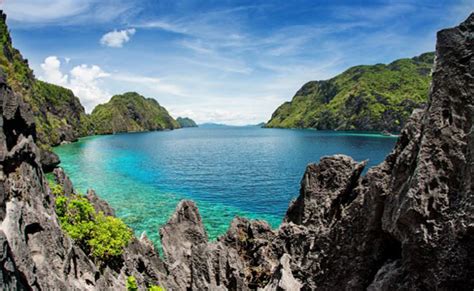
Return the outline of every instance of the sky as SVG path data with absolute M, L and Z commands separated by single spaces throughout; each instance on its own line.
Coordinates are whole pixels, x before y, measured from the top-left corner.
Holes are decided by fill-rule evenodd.
M 14 44 L 29 61 L 30 65 L 39 79 L 71 88 L 89 113 L 98 104 L 106 102 L 114 95 L 132 91 L 154 98 L 169 110 L 174 117 L 187 116 L 200 123 L 211 122 L 239 125 L 253 124 L 268 121 L 273 111 L 284 102 L 291 100 L 295 92 L 307 81 L 328 79 L 354 65 L 388 63 L 399 58 L 412 57 L 435 49 L 436 30 L 457 25 L 474 11 L 474 1 L 456 0 L 383 1 L 377 0 L 318 0 L 270 1 L 263 0 L 243 1 L 215 0 L 209 1 L 177 0 L 0 0 L 0 6 L 6 13 Z

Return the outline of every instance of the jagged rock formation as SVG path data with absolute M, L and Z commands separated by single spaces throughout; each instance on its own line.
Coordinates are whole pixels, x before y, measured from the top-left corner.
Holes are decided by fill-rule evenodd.
M 195 122 L 195 121 L 187 117 L 178 117 L 176 120 L 180 126 L 181 128 L 194 127 L 198 127 L 198 126 Z
M 52 195 L 42 170 L 40 160 L 40 150 L 34 141 L 35 137 L 34 117 L 30 108 L 7 84 L 5 78 L 0 77 L 0 111 L 2 116 L 0 126 L 0 244 L 0 284 L 3 290 L 111 290 L 124 289 L 127 275 L 134 275 L 141 284 L 145 282 L 158 284 L 166 272 L 159 257 L 147 241 L 134 239 L 125 250 L 118 266 L 97 266 L 61 229 L 54 208 L 55 197 Z M 56 170 L 57 179 L 69 193 L 73 193 L 72 184 L 62 171 Z M 96 202 L 95 206 L 104 209 L 111 208 L 103 201 L 97 202 L 98 198 L 90 194 L 91 200 Z
M 290 207 L 283 223 L 275 233 L 265 223 L 236 218 L 225 236 L 212 243 L 203 243 L 201 239 L 187 242 L 186 260 L 179 252 L 173 252 L 173 261 L 181 260 L 180 276 L 187 276 L 188 280 L 177 283 L 180 289 L 217 290 L 216 285 L 222 289 L 241 290 L 261 288 L 268 290 L 331 290 L 335 288 L 349 290 L 471 290 L 474 285 L 474 182 L 474 129 L 472 121 L 474 114 L 474 13 L 460 27 L 439 31 L 435 65 L 428 109 L 414 111 L 403 130 L 394 150 L 382 164 L 369 170 L 366 176 L 361 176 L 365 163 L 359 163 L 344 155 L 322 158 L 319 164 L 308 166 L 302 181 L 300 196 Z M 235 254 L 226 256 L 228 266 L 241 266 L 240 272 L 233 272 L 233 277 L 220 282 L 218 259 L 222 253 Z M 202 231 L 202 224 L 186 218 L 181 226 L 173 218 L 165 228 L 172 227 L 175 236 L 180 237 L 184 224 Z M 173 247 L 164 239 L 163 246 L 166 254 Z M 185 217 L 198 217 L 197 208 L 192 208 L 194 213 Z M 183 203 L 178 206 L 177 213 L 183 213 Z
M 91 115 L 92 120 L 95 126 L 95 134 L 107 134 L 123 132 L 148 131 L 180 128 L 178 122 L 171 117 L 166 109 L 159 104 L 154 98 L 146 98 L 134 92 L 129 92 L 122 95 L 114 95 L 109 102 L 95 107 Z
M 274 112 L 265 127 L 288 128 L 306 128 L 347 130 L 381 131 L 400 132 L 414 108 L 420 108 L 426 104 L 431 77 L 430 72 L 433 65 L 434 53 L 426 53 L 410 59 L 399 59 L 387 65 L 382 64 L 353 67 L 329 80 L 308 82 L 296 93 L 291 102 L 285 102 Z
M 274 232 L 266 222 L 235 218 L 226 234 L 214 242 L 209 242 L 196 206 L 190 201 L 180 202 L 175 213 L 161 231 L 165 261 L 162 261 L 145 235 L 131 242 L 114 264 L 97 264 L 61 230 L 54 208 L 55 199 L 43 174 L 32 111 L 21 94 L 8 84 L 4 72 L 0 72 L 0 283 L 3 290 L 124 290 L 127 276 L 134 275 L 142 291 L 151 284 L 163 285 L 167 290 L 365 290 L 472 290 L 474 283 L 474 164 L 474 131 L 472 120 L 474 113 L 474 13 L 463 23 L 457 27 L 439 32 L 433 82 L 427 109 L 415 111 L 403 130 L 395 148 L 382 164 L 369 170 L 366 176 L 360 176 L 364 165 L 342 155 L 322 158 L 318 165 L 309 165 L 303 178 L 300 196 L 290 207 L 282 225 Z M 74 193 L 74 188 L 63 171 L 55 170 L 56 179 L 69 194 Z M 87 195 L 97 210 L 110 211 L 110 207 L 92 192 Z
M 61 87 L 37 80 L 29 66 L 27 60 L 24 59 L 19 51 L 13 47 L 11 38 L 6 23 L 6 15 L 0 12 L 0 67 L 5 75 L 5 80 L 9 87 L 13 89 L 17 94 L 21 94 L 24 101 L 32 107 L 34 118 L 36 125 L 36 133 L 37 143 L 41 149 L 41 162 L 45 170 L 51 170 L 59 163 L 59 159 L 55 154 L 50 151 L 50 146 L 58 145 L 62 142 L 69 142 L 77 140 L 77 138 L 91 133 L 91 125 L 88 118 L 78 98 L 69 90 Z

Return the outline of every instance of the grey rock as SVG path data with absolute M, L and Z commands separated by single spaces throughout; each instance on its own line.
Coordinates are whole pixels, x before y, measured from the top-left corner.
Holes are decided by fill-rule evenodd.
M 203 225 L 201 217 L 194 202 L 186 200 L 182 200 L 178 205 L 174 213 L 166 225 L 160 229 L 160 235 L 163 248 L 163 252 L 167 262 L 171 275 L 178 286 L 185 288 L 191 285 L 191 261 L 193 246 L 207 243 L 208 237 Z
M 96 192 L 92 189 L 88 189 L 87 192 L 86 197 L 93 206 L 97 213 L 102 212 L 104 215 L 109 216 L 115 216 L 115 212 L 111 206 L 104 200 L 103 200 L 97 196 Z
M 213 243 L 202 242 L 205 236 L 195 236 L 195 241 L 186 235 L 185 253 L 180 249 L 171 251 L 186 262 L 181 269 L 175 264 L 173 272 L 184 272 L 187 279 L 182 287 L 197 290 L 233 290 L 266 288 L 264 290 L 332 290 L 336 288 L 344 290 L 471 290 L 474 285 L 474 242 L 473 150 L 474 80 L 474 13 L 461 26 L 439 32 L 436 59 L 429 104 L 425 110 L 415 110 L 405 126 L 394 149 L 382 164 L 369 170 L 365 176 L 361 176 L 365 162 L 358 163 L 346 156 L 323 157 L 319 164 L 309 165 L 302 180 L 300 195 L 290 206 L 284 221 L 276 233 L 263 224 L 238 218 L 233 221 L 228 233 Z M 217 251 L 228 254 L 234 264 L 236 277 L 240 280 L 238 286 L 214 280 L 226 267 L 215 263 Z M 171 222 L 171 228 L 180 239 L 187 228 L 202 230 L 200 218 L 181 221 L 175 218 Z M 191 217 L 198 217 L 197 209 L 193 208 Z
M 1 289 L 54 290 L 124 290 L 127 276 L 134 275 L 142 291 L 150 284 L 162 285 L 168 290 L 363 290 L 472 290 L 474 283 L 474 200 L 473 189 L 474 137 L 472 120 L 474 115 L 474 13 L 462 25 L 438 33 L 436 61 L 428 108 L 414 112 L 404 128 L 394 149 L 382 164 L 369 170 L 365 176 L 360 176 L 365 163 L 359 163 L 346 156 L 325 157 L 316 165 L 309 165 L 302 180 L 300 195 L 290 207 L 282 225 L 274 232 L 266 222 L 235 218 L 227 233 L 214 242 L 209 242 L 197 206 L 192 201 L 181 201 L 166 225 L 160 230 L 165 258 L 163 262 L 146 236 L 133 240 L 124 250 L 123 255 L 112 264 L 97 264 L 62 231 L 54 210 L 55 197 L 51 193 L 42 168 L 40 151 L 35 143 L 35 128 L 30 107 L 6 84 L 4 74 L 0 73 L 0 279 Z M 69 194 L 74 193 L 72 183 L 61 168 L 54 170 L 57 180 Z M 90 196 L 96 209 L 112 210 L 91 191 Z
M 290 264 L 291 257 L 287 254 L 284 254 L 280 260 L 280 264 L 277 270 L 274 274 L 274 279 L 273 277 L 272 282 L 267 285 L 262 291 L 278 290 L 293 291 L 297 291 L 301 290 L 302 284 L 297 280 L 293 276 Z
M 66 196 L 70 196 L 70 195 L 75 193 L 75 191 L 72 182 L 62 168 L 58 167 L 53 170 L 53 172 L 56 183 L 63 187 L 64 195 Z
M 44 172 L 47 173 L 51 172 L 59 165 L 60 161 L 58 155 L 53 152 L 48 150 L 42 149 L 41 151 L 40 149 L 41 157 L 41 164 Z

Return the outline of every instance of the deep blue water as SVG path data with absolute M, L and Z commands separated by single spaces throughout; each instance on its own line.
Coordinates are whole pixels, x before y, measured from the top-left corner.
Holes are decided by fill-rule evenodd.
M 322 156 L 343 153 L 359 160 L 369 159 L 369 167 L 380 163 L 393 147 L 396 139 L 378 135 L 325 131 L 274 129 L 263 129 L 256 127 L 226 127 L 222 128 L 192 128 L 169 131 L 89 137 L 75 143 L 54 148 L 61 158 L 61 165 L 81 192 L 85 192 L 87 188 L 92 188 L 115 208 L 118 216 L 134 229 L 137 235 L 144 231 L 158 243 L 158 227 L 166 222 L 179 200 L 185 198 L 194 200 L 198 205 L 211 239 L 225 232 L 232 218 L 236 215 L 268 220 L 275 228 L 281 222 L 290 201 L 298 195 L 300 180 L 308 163 L 317 162 Z

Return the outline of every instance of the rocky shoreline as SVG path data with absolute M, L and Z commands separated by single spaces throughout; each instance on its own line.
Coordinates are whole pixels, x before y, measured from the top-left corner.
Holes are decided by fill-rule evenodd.
M 128 276 L 135 277 L 140 290 L 145 290 L 152 284 L 172 290 L 472 290 L 474 283 L 474 130 L 472 122 L 474 114 L 474 13 L 467 20 L 457 27 L 440 31 L 438 35 L 436 58 L 429 103 L 426 109 L 414 112 L 402 131 L 395 148 L 382 164 L 369 170 L 365 176 L 360 176 L 366 164 L 342 155 L 322 158 L 319 163 L 308 166 L 301 182 L 300 195 L 289 208 L 282 225 L 273 231 L 266 222 L 235 218 L 226 234 L 214 242 L 209 242 L 198 209 L 192 201 L 181 201 L 169 221 L 160 231 L 165 259 L 161 259 L 147 237 L 133 238 L 115 264 L 98 265 L 62 230 L 54 209 L 55 199 L 45 177 L 40 159 L 40 150 L 37 145 L 33 113 L 21 94 L 12 89 L 0 73 L 0 107 L 2 115 L 0 130 L 0 272 L 2 288 L 8 290 L 125 290 Z M 86 196 L 95 208 L 113 214 L 113 210 L 92 191 Z M 72 184 L 62 170 L 56 169 L 56 181 L 70 192 L 74 192 Z

